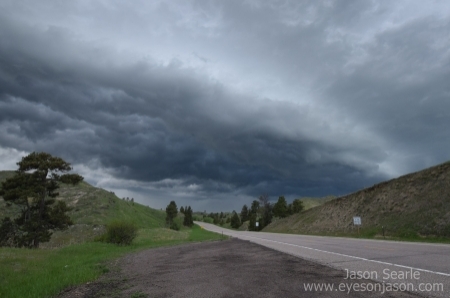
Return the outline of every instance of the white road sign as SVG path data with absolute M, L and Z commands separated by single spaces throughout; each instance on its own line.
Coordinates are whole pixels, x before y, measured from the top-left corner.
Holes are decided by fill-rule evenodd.
M 361 225 L 361 217 L 357 216 L 355 216 L 354 218 L 353 216 L 353 221 L 354 225 Z

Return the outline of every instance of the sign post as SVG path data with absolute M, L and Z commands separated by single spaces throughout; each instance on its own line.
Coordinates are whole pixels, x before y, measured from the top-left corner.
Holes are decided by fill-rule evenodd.
M 358 236 L 360 235 L 359 228 L 361 224 L 361 217 L 357 216 L 354 216 L 353 219 L 353 224 L 357 226 L 358 228 Z

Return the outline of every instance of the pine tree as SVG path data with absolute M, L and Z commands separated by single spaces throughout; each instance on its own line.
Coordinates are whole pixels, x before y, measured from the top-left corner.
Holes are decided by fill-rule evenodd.
M 237 229 L 240 227 L 241 223 L 239 217 L 235 211 L 233 211 L 233 215 L 232 215 L 230 224 L 232 228 Z
M 42 152 L 38 153 L 34 152 L 24 157 L 17 164 L 19 168 L 14 176 L 3 182 L 0 193 L 6 202 L 11 202 L 21 207 L 21 213 L 12 226 L 16 229 L 15 238 L 19 247 L 38 248 L 40 243 L 49 241 L 54 230 L 63 230 L 73 223 L 66 213 L 69 209 L 63 200 L 56 202 L 54 198 L 59 195 L 56 191 L 59 187 L 58 182 L 69 183 L 75 185 L 82 181 L 83 177 L 77 174 L 67 174 L 72 169 L 69 163 L 58 157 L 54 157 L 47 153 Z M 11 221 L 6 221 L 5 224 L 11 225 Z
M 273 205 L 269 202 L 269 198 L 268 195 L 262 195 L 258 198 L 262 206 L 260 208 L 261 218 L 259 226 L 259 230 L 263 229 L 263 228 L 271 223 L 273 215 Z
M 244 205 L 242 208 L 240 215 L 240 218 L 242 223 L 248 221 L 249 219 L 249 211 L 247 205 Z
M 175 217 L 177 216 L 178 211 L 176 203 L 173 201 L 172 200 L 166 208 L 166 223 L 170 225 L 168 226 L 171 226 Z
M 302 201 L 299 199 L 295 199 L 292 204 L 293 213 L 297 213 L 301 212 L 304 208 L 303 201 Z
M 188 206 L 186 210 L 185 208 L 185 216 L 183 221 L 183 225 L 190 227 L 192 227 L 193 223 L 193 212 L 190 206 Z
M 292 215 L 293 214 L 294 214 L 293 208 L 293 204 L 291 203 L 292 204 L 288 204 L 287 213 L 288 216 Z
M 277 202 L 273 207 L 273 212 L 274 216 L 282 218 L 286 217 L 288 214 L 287 215 L 288 208 L 286 200 L 284 197 L 285 196 L 280 196 Z
M 254 200 L 251 205 L 250 213 L 257 214 L 259 210 L 260 206 L 260 205 L 259 201 L 255 200 Z

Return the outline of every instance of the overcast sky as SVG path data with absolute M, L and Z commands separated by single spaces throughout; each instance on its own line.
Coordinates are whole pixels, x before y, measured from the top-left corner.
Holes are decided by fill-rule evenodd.
M 382 181 L 447 161 L 450 156 L 450 3 L 446 1 L 316 1 L 37 1 L 0 0 L 0 170 L 14 169 L 22 156 L 34 151 L 44 151 L 67 160 L 90 183 L 156 208 L 163 208 L 173 199 L 180 205 L 191 205 L 194 210 L 220 211 L 237 210 L 264 193 L 274 200 L 282 194 L 290 200 L 298 197 L 346 194 Z

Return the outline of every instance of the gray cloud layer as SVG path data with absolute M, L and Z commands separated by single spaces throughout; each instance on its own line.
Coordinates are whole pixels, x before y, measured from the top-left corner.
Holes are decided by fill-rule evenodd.
M 183 1 L 103 4 L 42 2 L 39 6 L 27 1 L 11 2 L 0 1 L 0 146 L 27 152 L 43 150 L 61 156 L 75 164 L 84 165 L 84 171 L 96 182 L 99 171 L 108 172 L 108 187 L 127 190 L 152 198 L 156 208 L 165 206 L 167 198 L 177 198 L 200 208 L 236 208 L 259 194 L 298 196 L 348 193 L 382 180 L 449 160 L 450 121 L 449 54 L 449 7 L 445 2 L 419 10 L 420 2 L 407 6 L 401 3 L 352 1 L 272 2 L 237 2 Z

